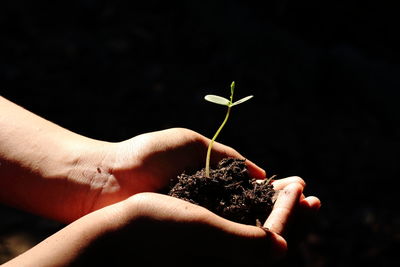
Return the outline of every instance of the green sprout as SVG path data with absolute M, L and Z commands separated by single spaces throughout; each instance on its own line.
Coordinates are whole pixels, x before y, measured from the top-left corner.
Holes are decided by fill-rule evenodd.
M 233 102 L 233 96 L 235 87 L 235 83 L 234 80 L 231 84 L 231 92 L 230 99 L 227 99 L 223 97 L 215 95 L 206 95 L 204 99 L 213 103 L 223 105 L 228 107 L 226 115 L 224 120 L 211 140 L 208 147 L 206 159 L 206 164 L 205 173 L 206 177 L 210 178 L 210 157 L 212 148 L 215 141 L 217 137 L 226 123 L 229 117 L 231 109 L 234 106 L 242 103 L 252 98 L 254 96 L 252 95 L 248 96 L 241 99 L 235 102 Z

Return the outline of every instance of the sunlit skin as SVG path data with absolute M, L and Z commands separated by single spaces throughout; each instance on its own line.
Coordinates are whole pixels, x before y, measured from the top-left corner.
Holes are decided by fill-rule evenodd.
M 283 256 L 287 249 L 285 230 L 296 208 L 301 207 L 311 212 L 317 211 L 321 204 L 317 197 L 304 197 L 303 192 L 305 184 L 300 177 L 292 177 L 274 181 L 275 188 L 281 190 L 273 210 L 264 225 L 268 230 L 254 226 L 240 224 L 224 219 L 201 207 L 159 193 L 168 185 L 170 179 L 183 171 L 195 170 L 202 167 L 210 140 L 194 131 L 178 128 L 143 134 L 122 142 L 113 143 L 96 140 L 76 134 L 42 118 L 0 97 L 0 202 L 46 217 L 68 223 L 65 227 L 26 252 L 8 262 L 3 266 L 102 266 L 130 262 L 135 266 L 141 266 L 145 260 L 150 264 L 166 264 L 163 256 L 180 249 L 182 254 L 189 258 L 197 258 L 193 254 L 196 248 L 204 250 L 203 244 L 210 244 L 202 261 L 241 262 L 247 263 L 273 261 Z M 211 165 L 226 157 L 245 158 L 233 149 L 217 142 L 213 146 Z M 249 160 L 245 160 L 251 176 L 265 180 L 265 171 Z M 256 255 L 252 259 L 240 257 L 239 251 Z M 235 255 L 230 260 L 225 255 Z M 264 254 L 269 254 L 272 258 L 266 258 Z M 262 255 L 255 251 L 263 251 Z

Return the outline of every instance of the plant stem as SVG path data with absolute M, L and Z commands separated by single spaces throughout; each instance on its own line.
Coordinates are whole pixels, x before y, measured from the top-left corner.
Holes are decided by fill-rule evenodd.
M 231 105 L 229 105 L 228 108 L 227 113 L 224 120 L 219 128 L 212 139 L 208 147 L 206 159 L 206 165 L 205 172 L 206 177 L 210 178 L 210 160 L 211 150 L 216 139 L 222 129 L 225 125 L 229 117 L 231 108 Z
M 227 105 L 228 109 L 224 120 L 211 140 L 209 144 L 206 157 L 206 161 L 205 176 L 208 178 L 210 178 L 210 161 L 211 151 L 214 143 L 217 137 L 225 125 L 229 117 L 233 102 L 233 96 L 235 87 L 235 83 L 234 80 L 231 84 L 231 93 L 229 102 Z

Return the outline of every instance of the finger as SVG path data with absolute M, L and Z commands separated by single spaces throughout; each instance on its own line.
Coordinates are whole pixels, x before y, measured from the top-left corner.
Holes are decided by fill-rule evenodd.
M 283 189 L 285 187 L 291 183 L 300 183 L 304 188 L 306 184 L 305 181 L 300 177 L 296 176 L 292 176 L 290 177 L 284 178 L 277 180 L 273 181 L 272 183 L 274 187 L 274 189 L 279 190 Z
M 264 238 L 265 240 L 263 245 L 259 246 L 254 250 L 253 251 L 261 251 L 263 252 L 259 255 L 265 258 L 263 259 L 268 258 L 268 264 L 269 264 L 284 257 L 287 251 L 287 243 L 285 239 L 281 236 L 273 232 L 266 228 L 262 227 L 261 229 L 265 231 L 266 236 Z
M 211 153 L 211 162 L 216 163 L 217 163 L 222 159 L 227 157 L 240 158 L 244 158 L 241 154 L 234 149 L 230 147 L 217 142 L 215 142 Z
M 283 178 L 272 182 L 273 185 L 275 190 L 279 191 L 286 186 L 291 183 L 298 183 L 305 187 L 305 182 L 301 177 L 295 176 L 290 176 L 292 177 Z M 304 194 L 301 194 L 300 199 L 300 203 L 302 206 L 301 201 L 306 198 Z M 263 180 L 257 180 L 257 182 L 261 182 Z M 308 206 L 308 203 L 305 203 L 303 204 Z
M 259 179 L 264 179 L 266 178 L 266 174 L 265 170 L 261 168 L 251 161 L 246 159 L 246 161 L 245 162 L 248 169 L 249 176 L 252 178 Z
M 304 208 L 312 210 L 317 211 L 319 210 L 321 206 L 321 202 L 317 197 L 313 196 L 309 196 L 300 200 L 300 205 Z
M 265 170 L 264 170 L 251 161 L 242 156 L 241 154 L 234 149 L 230 147 L 217 142 L 215 142 L 214 145 L 212 153 L 211 158 L 212 163 L 216 164 L 217 163 L 222 159 L 228 157 L 236 158 L 241 159 L 245 159 L 245 163 L 247 167 L 248 171 L 250 177 L 257 179 L 265 179 L 266 175 L 266 174 Z
M 290 217 L 296 205 L 297 204 L 302 193 L 303 187 L 300 183 L 291 183 L 285 187 L 279 194 L 272 211 L 265 223 L 264 226 L 274 232 L 281 235 L 284 231 Z
M 303 193 L 300 198 L 300 205 L 305 208 L 316 210 L 320 208 L 321 204 L 319 199 L 318 198 L 314 196 L 310 196 L 306 197 Z M 289 177 L 274 181 L 272 184 L 273 184 L 275 189 L 278 190 L 288 185 L 288 184 L 297 182 L 302 184 L 305 187 L 306 184 L 302 178 L 295 176 L 291 176 L 293 177 Z

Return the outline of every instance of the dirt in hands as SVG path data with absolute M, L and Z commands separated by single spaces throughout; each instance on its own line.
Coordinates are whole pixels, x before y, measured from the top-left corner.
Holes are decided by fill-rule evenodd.
M 252 225 L 257 225 L 257 222 L 265 222 L 265 221 L 272 209 L 275 192 L 272 185 L 267 183 L 266 181 L 260 182 L 249 176 L 247 168 L 244 160 L 230 158 L 226 158 L 220 161 L 216 169 L 210 170 L 210 178 L 206 177 L 204 169 L 198 171 L 194 174 L 190 175 L 183 173 L 174 182 L 168 194 L 174 197 L 179 198 L 204 207 L 220 216 L 235 222 Z

